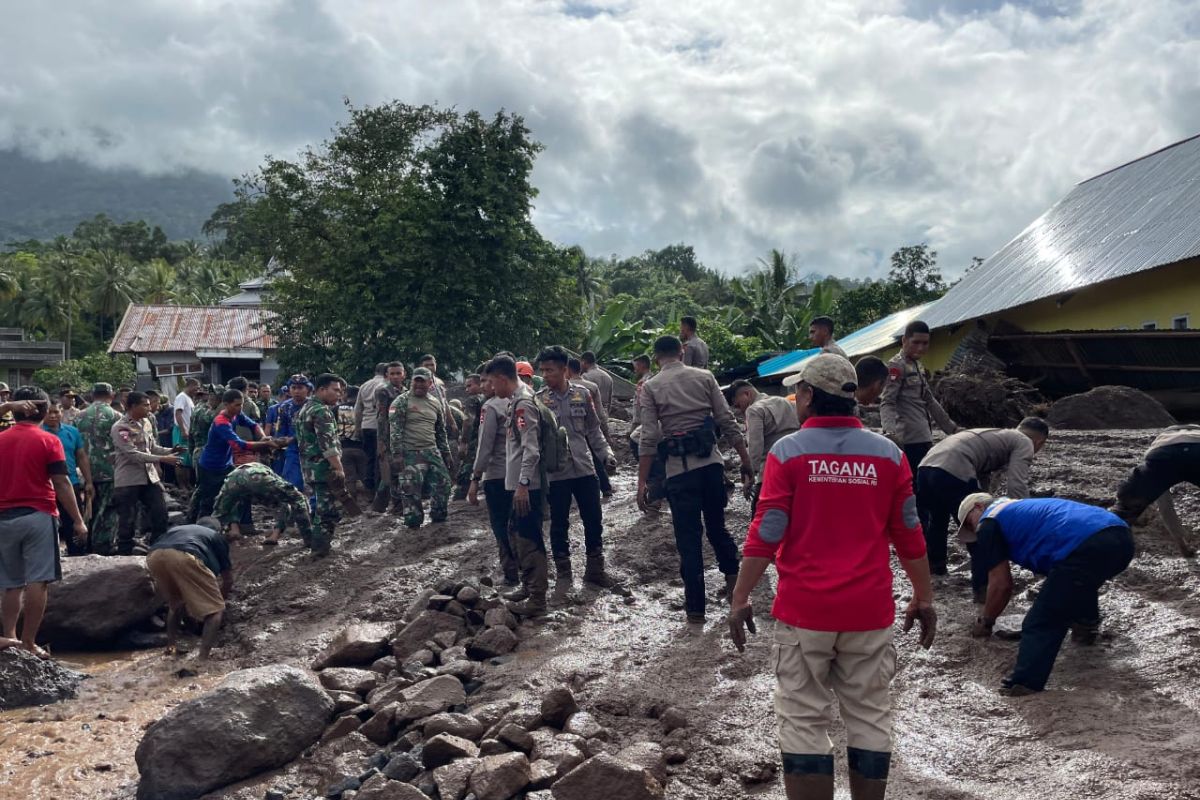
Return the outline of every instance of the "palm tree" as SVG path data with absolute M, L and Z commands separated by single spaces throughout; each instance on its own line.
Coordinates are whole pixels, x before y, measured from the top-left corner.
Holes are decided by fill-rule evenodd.
M 92 299 L 93 309 L 101 318 L 101 341 L 104 337 L 104 318 L 119 316 L 133 300 L 136 293 L 134 282 L 134 265 L 122 254 L 112 249 L 92 250 L 90 256 L 93 282 Z
M 170 302 L 176 299 L 176 271 L 163 259 L 155 259 L 141 267 L 137 276 L 136 287 L 143 303 L 150 304 L 160 304 Z
M 71 359 L 71 341 L 73 333 L 73 325 L 79 305 L 79 297 L 83 293 L 88 272 L 88 265 L 85 255 L 76 241 L 60 235 L 54 240 L 48 265 L 49 273 L 45 276 L 50 288 L 61 300 L 63 307 L 62 317 L 65 321 L 65 358 Z

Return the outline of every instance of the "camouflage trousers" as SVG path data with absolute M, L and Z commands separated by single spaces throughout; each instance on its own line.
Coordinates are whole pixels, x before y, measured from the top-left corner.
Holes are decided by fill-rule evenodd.
M 392 463 L 393 473 L 398 474 L 398 487 L 404 522 L 410 529 L 420 527 L 424 520 L 423 495 L 428 490 L 430 497 L 431 521 L 439 522 L 447 520 L 451 483 L 450 474 L 440 453 L 435 450 L 405 450 L 402 459 Z
M 95 493 L 91 518 L 88 522 L 92 552 L 102 554 L 110 553 L 115 543 L 118 526 L 118 517 L 113 498 L 114 486 L 112 481 L 94 482 Z
M 456 481 L 456 485 L 460 487 L 467 487 L 471 480 L 477 449 L 477 444 L 473 441 L 468 447 L 466 453 L 462 458 L 457 474 Z
M 294 524 L 303 539 L 307 542 L 312 538 L 312 526 L 307 500 L 301 491 L 263 464 L 253 463 L 235 468 L 225 479 L 215 501 L 214 514 L 225 525 L 238 521 L 243 505 L 255 502 L 278 508 L 275 527 L 281 531 Z
M 315 550 L 327 549 L 332 543 L 336 527 L 343 517 L 337 501 L 337 495 L 327 481 L 310 479 L 306 474 L 305 481 L 305 491 L 313 497 L 315 517 L 313 521 L 311 537 L 304 541 Z

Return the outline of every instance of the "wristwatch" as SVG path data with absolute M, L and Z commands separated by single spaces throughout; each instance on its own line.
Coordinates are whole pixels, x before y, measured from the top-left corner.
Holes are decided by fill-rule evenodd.
M 529 478 L 523 478 L 519 480 L 519 485 L 523 487 L 529 487 L 531 482 Z

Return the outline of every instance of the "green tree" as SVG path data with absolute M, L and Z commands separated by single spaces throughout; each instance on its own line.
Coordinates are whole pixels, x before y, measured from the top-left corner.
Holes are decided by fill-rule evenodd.
M 225 209 L 226 219 L 236 219 L 246 241 L 255 243 L 261 263 L 275 255 L 288 269 L 273 283 L 267 307 L 274 312 L 269 325 L 285 367 L 333 368 L 350 377 L 365 377 L 371 363 L 399 356 L 412 358 L 425 351 L 435 352 L 449 368 L 472 366 L 501 347 L 528 352 L 549 341 L 577 341 L 582 337 L 581 304 L 569 254 L 542 239 L 529 217 L 535 192 L 529 177 L 539 148 L 520 117 L 499 113 L 492 117 L 394 102 L 374 107 L 347 106 L 349 119 L 337 126 L 330 141 L 306 150 L 296 162 L 270 158 L 259 171 L 236 183 L 237 209 Z
M 940 297 L 948 288 L 937 265 L 937 252 L 930 249 L 926 243 L 902 247 L 891 255 L 891 268 L 888 278 L 899 290 L 904 307 L 921 304 Z
M 841 294 L 833 304 L 830 315 L 835 320 L 842 335 L 848 334 L 879 320 L 906 307 L 904 297 L 898 285 L 888 281 L 880 281 L 867 284 Z
M 104 338 L 106 320 L 113 320 L 122 315 L 136 294 L 135 277 L 135 265 L 124 255 L 116 250 L 105 249 L 91 252 L 89 256 L 92 264 L 91 278 L 92 282 L 92 308 L 100 317 L 100 339 Z
M 97 382 L 111 383 L 114 387 L 124 384 L 133 384 L 136 378 L 136 369 L 131 357 L 123 356 L 111 356 L 101 351 L 76 359 L 70 359 L 53 366 L 36 371 L 33 376 L 33 383 L 54 395 L 61 386 L 67 385 L 84 392 Z

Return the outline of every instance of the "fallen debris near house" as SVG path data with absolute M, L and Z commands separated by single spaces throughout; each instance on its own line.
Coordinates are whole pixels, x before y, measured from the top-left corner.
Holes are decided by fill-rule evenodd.
M 1176 424 L 1174 417 L 1154 398 L 1139 390 L 1122 386 L 1101 386 L 1086 393 L 1070 396 L 1057 401 L 1050 410 L 1047 421 L 1053 428 L 1070 430 L 1157 429 Z
M 1044 410 L 1045 399 L 1036 388 L 977 362 L 965 362 L 957 371 L 935 374 L 931 383 L 934 395 L 956 423 L 965 428 L 992 427 L 1013 427 L 1023 419 Z

